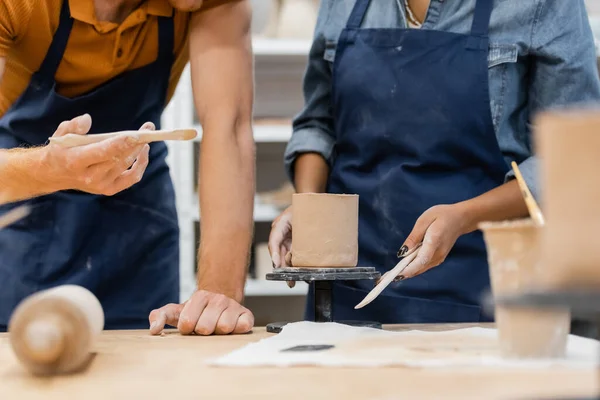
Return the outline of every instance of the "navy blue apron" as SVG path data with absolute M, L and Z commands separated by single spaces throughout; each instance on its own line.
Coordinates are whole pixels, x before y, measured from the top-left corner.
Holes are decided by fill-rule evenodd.
M 136 329 L 148 327 L 148 314 L 153 309 L 179 300 L 179 234 L 173 187 L 166 162 L 167 146 L 162 142 L 151 145 L 149 164 L 141 182 L 115 196 L 107 197 L 75 191 L 64 191 L 0 207 L 0 213 L 22 203 L 30 203 L 34 209 L 30 216 L 0 232 L 0 330 L 5 330 L 13 309 L 24 297 L 37 291 L 63 284 L 77 284 L 90 289 L 101 301 L 106 317 L 105 329 Z M 159 17 L 159 48 L 156 61 L 144 67 L 127 72 L 91 91 L 75 98 L 66 98 L 56 91 L 55 75 L 64 53 L 74 21 L 70 15 L 68 0 L 64 0 L 58 28 L 44 60 L 25 91 L 0 120 L 0 149 L 44 144 L 61 122 L 89 112 L 93 120 L 90 134 L 123 130 L 137 130 L 147 121 L 152 121 L 159 129 L 161 114 L 165 105 L 173 56 L 174 25 L 172 17 Z
M 376 267 L 383 274 L 398 262 L 396 253 L 411 231 L 418 217 L 431 206 L 451 204 L 476 197 L 502 184 L 508 168 L 497 143 L 491 115 L 488 79 L 488 27 L 494 0 L 477 0 L 471 34 L 463 34 L 421 29 L 359 29 L 371 1 L 358 0 L 339 39 L 334 63 L 332 97 L 336 136 L 335 158 L 328 184 L 329 193 L 359 193 L 359 265 Z M 333 315 L 335 320 L 370 320 L 386 323 L 480 322 L 488 320 L 479 307 L 482 292 L 490 285 L 485 247 L 481 232 L 477 231 L 460 237 L 444 263 L 415 278 L 391 285 L 371 304 L 359 310 L 353 309 L 374 286 L 370 281 L 336 283 L 333 292 Z M 313 318 L 310 303 L 307 308 L 307 318 Z

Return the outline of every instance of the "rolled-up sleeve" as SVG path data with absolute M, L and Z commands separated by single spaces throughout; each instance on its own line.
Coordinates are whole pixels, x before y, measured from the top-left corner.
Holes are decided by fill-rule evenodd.
M 533 58 L 532 71 L 529 90 L 530 115 L 535 116 L 537 112 L 566 107 L 597 105 L 600 101 L 600 83 L 594 39 L 583 0 L 549 0 L 540 2 L 533 26 L 532 39 L 530 51 Z M 521 162 L 519 168 L 533 195 L 539 200 L 541 192 L 538 175 L 538 159 L 533 156 Z M 511 170 L 506 177 L 507 181 L 514 178 L 514 174 Z
M 331 167 L 333 162 L 335 138 L 331 108 L 331 69 L 329 63 L 325 58 L 326 42 L 324 32 L 332 0 L 323 0 L 321 3 L 312 44 L 309 55 L 308 63 L 303 82 L 303 91 L 305 104 L 303 110 L 293 119 L 293 132 L 285 151 L 284 162 L 287 173 L 292 182 L 294 182 L 294 163 L 298 156 L 305 153 L 315 153 L 321 155 Z

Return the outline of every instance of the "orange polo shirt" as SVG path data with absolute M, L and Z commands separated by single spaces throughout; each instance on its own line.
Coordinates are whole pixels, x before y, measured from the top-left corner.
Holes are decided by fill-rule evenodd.
M 174 51 L 175 59 L 171 72 L 168 96 L 170 100 L 183 70 L 189 59 L 188 46 L 191 13 L 175 10 L 167 0 L 146 0 L 121 23 L 101 22 L 96 19 L 93 0 L 64 0 L 69 2 L 71 12 L 74 22 L 66 50 L 55 77 L 58 91 L 61 95 L 72 97 L 84 94 L 124 72 L 144 66 L 156 60 L 158 49 L 158 16 L 174 16 Z M 4 114 L 28 86 L 33 73 L 39 69 L 58 26 L 62 0 L 0 0 L 0 56 L 6 59 L 5 73 L 0 82 L 0 116 Z M 229 0 L 204 0 L 202 8 L 195 12 L 202 12 Z

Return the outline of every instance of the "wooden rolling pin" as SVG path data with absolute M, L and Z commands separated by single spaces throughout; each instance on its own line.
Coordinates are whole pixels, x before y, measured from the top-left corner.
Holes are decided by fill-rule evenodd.
M 94 143 L 120 136 L 137 136 L 140 143 L 149 143 L 158 141 L 173 140 L 193 140 L 197 135 L 197 131 L 193 129 L 183 129 L 179 130 L 148 130 L 124 131 L 100 134 L 90 134 L 86 135 L 72 134 L 67 134 L 63 136 L 49 138 L 50 143 L 58 144 L 63 147 L 72 147 L 85 145 Z
M 87 364 L 91 356 L 91 349 L 96 338 L 104 328 L 104 314 L 100 302 L 92 293 L 83 287 L 72 285 L 65 285 L 36 293 L 23 300 L 17 307 L 11 317 L 8 328 L 11 346 L 19 361 L 34 375 L 52 375 L 76 372 Z

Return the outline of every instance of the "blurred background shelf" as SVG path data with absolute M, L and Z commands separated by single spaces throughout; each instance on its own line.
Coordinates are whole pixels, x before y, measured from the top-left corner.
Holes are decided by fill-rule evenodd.
M 254 124 L 253 128 L 254 140 L 258 143 L 287 143 L 291 137 L 292 131 L 291 121 L 287 123 L 262 123 L 259 121 Z M 199 124 L 193 127 L 198 131 L 198 137 L 194 140 L 200 142 L 202 139 L 202 128 Z
M 270 281 L 255 279 L 249 279 L 246 284 L 245 292 L 246 296 L 303 296 L 307 294 L 308 286 L 305 282 L 297 282 L 294 288 L 289 288 L 285 282 L 275 281 Z
M 255 56 L 302 56 L 306 57 L 309 53 L 312 43 L 310 40 L 294 39 L 281 39 L 259 38 L 254 38 L 252 42 L 253 50 Z

